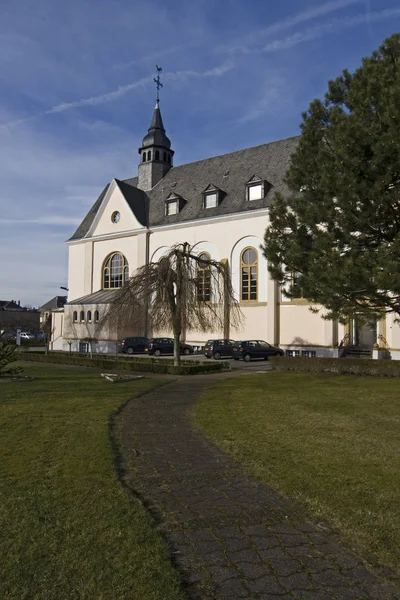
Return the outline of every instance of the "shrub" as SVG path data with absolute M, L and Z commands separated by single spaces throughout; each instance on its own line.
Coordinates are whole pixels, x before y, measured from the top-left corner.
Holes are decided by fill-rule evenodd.
M 132 359 L 116 358 L 108 356 L 91 358 L 87 355 L 83 355 L 63 353 L 42 354 L 34 352 L 24 352 L 20 356 L 21 360 L 59 364 L 65 364 L 77 366 L 93 367 L 108 370 L 112 369 L 119 371 L 132 371 L 167 374 L 184 375 L 221 371 L 225 368 L 223 363 L 216 362 L 210 363 L 205 363 L 198 361 L 190 361 L 182 362 L 180 367 L 175 367 L 172 361 L 167 359 L 154 359 L 146 358 Z
M 304 358 L 282 357 L 284 358 L 271 357 L 269 360 L 274 370 L 281 371 L 307 372 L 320 373 L 345 374 L 385 377 L 400 377 L 400 361 L 386 360 L 358 359 L 316 358 Z
M 0 377 L 4 377 L 16 375 L 22 371 L 21 367 L 10 368 L 9 365 L 14 362 L 18 360 L 18 354 L 16 350 L 16 347 L 5 342 L 0 341 Z

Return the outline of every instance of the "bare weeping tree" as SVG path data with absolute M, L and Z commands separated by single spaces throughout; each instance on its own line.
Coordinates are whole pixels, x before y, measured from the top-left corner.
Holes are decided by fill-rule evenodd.
M 137 329 L 146 329 L 149 324 L 153 331 L 172 330 L 174 339 L 174 365 L 180 366 L 180 344 L 182 333 L 187 330 L 195 330 L 203 332 L 224 331 L 224 336 L 228 338 L 230 325 L 238 326 L 242 320 L 242 315 L 232 287 L 229 266 L 225 263 L 213 260 L 204 254 L 197 255 L 188 243 L 176 245 L 157 262 L 152 262 L 139 268 L 121 289 L 112 302 L 104 318 L 113 327 L 133 326 L 134 323 Z

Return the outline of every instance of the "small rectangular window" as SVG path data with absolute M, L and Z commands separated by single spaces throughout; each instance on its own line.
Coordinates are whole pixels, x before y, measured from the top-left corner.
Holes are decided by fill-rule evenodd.
M 178 213 L 178 201 L 176 200 L 174 201 L 172 201 L 166 202 L 166 214 L 167 216 L 172 215 L 174 215 Z
M 253 185 L 249 185 L 248 188 L 248 200 L 250 201 L 257 200 L 263 198 L 263 184 L 259 184 Z
M 205 194 L 204 199 L 204 208 L 208 209 L 209 208 L 216 207 L 218 203 L 217 200 L 217 193 L 213 193 L 209 194 Z

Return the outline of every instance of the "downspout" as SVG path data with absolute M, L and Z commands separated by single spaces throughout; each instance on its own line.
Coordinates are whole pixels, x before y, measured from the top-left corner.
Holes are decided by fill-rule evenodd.
M 145 310 L 144 319 L 144 337 L 148 337 L 149 329 L 149 310 L 147 298 L 146 297 L 146 301 L 144 309 Z M 149 231 L 147 232 L 146 233 L 146 244 L 145 261 L 146 267 L 149 263 L 150 261 L 150 238 L 151 232 Z

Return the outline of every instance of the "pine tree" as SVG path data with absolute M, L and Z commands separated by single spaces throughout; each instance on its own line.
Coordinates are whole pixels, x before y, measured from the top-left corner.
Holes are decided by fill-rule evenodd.
M 320 303 L 328 309 L 327 317 L 344 319 L 356 315 L 364 315 L 365 319 L 381 317 L 384 313 L 393 311 L 400 316 L 400 35 L 396 34 L 386 40 L 377 52 L 362 60 L 362 65 L 352 74 L 346 70 L 335 80 L 330 82 L 324 101 L 315 99 L 303 115 L 302 132 L 287 175 L 287 183 L 291 192 L 287 197 L 277 194 L 270 212 L 270 224 L 265 235 L 263 250 L 269 263 L 272 276 L 282 283 L 290 280 L 296 272 L 297 286 L 311 303 Z

